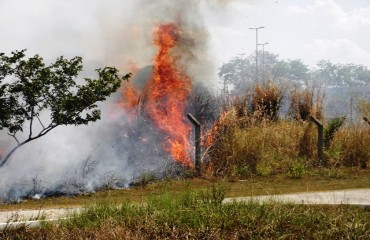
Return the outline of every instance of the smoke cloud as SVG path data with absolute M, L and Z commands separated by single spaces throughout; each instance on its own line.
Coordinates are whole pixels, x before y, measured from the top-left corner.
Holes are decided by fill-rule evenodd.
M 144 0 L 112 1 L 88 0 L 74 1 L 70 0 L 60 1 L 36 0 L 31 2 L 26 0 L 2 0 L 0 4 L 0 13 L 4 20 L 0 22 L 0 29 L 3 29 L 2 46 L 1 53 L 27 48 L 29 55 L 40 54 L 49 63 L 62 54 L 64 57 L 83 56 L 85 69 L 81 77 L 90 77 L 94 69 L 108 65 L 117 67 L 124 73 L 129 71 L 132 64 L 140 68 L 150 65 L 156 50 L 152 43 L 152 35 L 154 27 L 161 23 L 174 22 L 181 26 L 183 43 L 181 48 L 182 58 L 192 79 L 197 82 L 212 82 L 208 69 L 213 65 L 207 52 L 207 43 L 208 35 L 202 13 L 205 8 L 223 7 L 231 1 L 221 0 L 180 0 L 174 1 L 162 0 L 156 1 Z M 30 143 L 19 149 L 8 164 L 0 170 L 0 199 L 16 199 L 25 195 L 47 194 L 49 192 L 75 193 L 81 191 L 90 191 L 106 185 L 123 187 L 141 173 L 164 167 L 170 160 L 163 151 L 157 149 L 161 136 L 147 134 L 152 130 L 148 123 L 142 120 L 133 126 L 128 123 L 128 114 L 116 107 L 118 93 L 106 102 L 101 104 L 102 112 L 102 120 L 85 126 L 61 126 L 41 138 Z M 0 143 L 9 147 L 12 143 L 6 133 L 0 132 Z M 133 135 L 142 136 L 145 131 L 147 137 L 138 142 L 139 138 L 131 139 Z M 47 121 L 47 113 L 43 118 Z

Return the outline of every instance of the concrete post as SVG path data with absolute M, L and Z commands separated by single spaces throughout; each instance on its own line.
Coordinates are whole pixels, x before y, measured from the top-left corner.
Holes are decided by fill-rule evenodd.
M 201 125 L 200 123 L 192 114 L 188 113 L 187 116 L 194 126 L 195 130 L 195 166 L 196 174 L 199 176 L 201 173 Z
M 315 124 L 317 125 L 318 133 L 317 150 L 318 148 L 318 165 L 321 166 L 323 165 L 324 158 L 323 147 L 323 124 L 318 120 L 315 117 L 311 116 L 310 115 L 310 120 Z

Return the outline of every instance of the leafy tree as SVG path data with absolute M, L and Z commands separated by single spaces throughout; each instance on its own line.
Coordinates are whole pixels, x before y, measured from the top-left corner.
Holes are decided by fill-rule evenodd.
M 231 60 L 227 63 L 223 64 L 220 69 L 219 76 L 226 84 L 232 84 L 235 89 L 243 90 L 246 86 L 254 81 L 255 77 L 255 63 L 251 57 L 246 58 L 240 55 Z
M 256 63 L 255 54 L 245 57 L 242 55 L 237 56 L 227 63 L 223 64 L 220 70 L 219 75 L 225 84 L 229 84 L 233 86 L 233 92 L 237 94 L 244 92 L 251 84 L 261 81 L 261 82 L 272 81 L 289 81 L 295 83 L 301 84 L 309 79 L 309 70 L 306 65 L 304 65 L 302 61 L 298 59 L 294 60 L 280 60 L 278 54 L 271 53 L 267 51 L 263 52 L 259 51 L 258 65 L 259 69 L 259 74 L 258 81 L 256 81 Z
M 366 66 L 361 65 L 349 64 L 335 64 L 327 60 L 320 60 L 317 65 L 318 68 L 316 72 L 316 77 L 322 82 L 329 87 L 347 87 L 363 85 L 370 83 L 370 70 L 368 70 Z
M 0 167 L 4 166 L 14 152 L 19 148 L 25 144 L 41 137 L 60 125 L 85 125 L 91 122 L 97 121 L 101 117 L 101 113 L 97 106 L 97 102 L 103 101 L 120 87 L 122 80 L 129 80 L 130 74 L 125 75 L 121 78 L 117 69 L 110 67 L 106 67 L 102 69 L 97 69 L 98 78 L 94 80 L 86 77 L 84 85 L 78 85 L 76 81 L 78 75 L 82 70 L 82 57 L 75 57 L 69 60 L 60 57 L 53 63 L 46 66 L 39 54 L 27 59 L 25 58 L 25 50 L 12 52 L 10 56 L 0 53 L 0 130 L 7 130 L 8 134 L 16 140 L 17 144 L 13 149 L 12 148 L 0 163 Z M 50 113 L 49 123 L 40 117 L 41 113 Z M 26 132 L 26 139 L 19 139 L 19 133 Z
M 307 66 L 299 59 L 295 59 L 293 60 L 288 60 L 288 65 L 289 67 L 287 79 L 294 82 L 298 82 L 302 81 L 307 82 L 309 79 L 309 70 Z

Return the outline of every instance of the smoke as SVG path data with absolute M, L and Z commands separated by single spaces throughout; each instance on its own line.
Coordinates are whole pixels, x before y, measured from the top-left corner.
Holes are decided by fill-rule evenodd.
M 223 7 L 231 1 L 221 0 L 179 0 L 175 1 L 161 0 L 157 1 L 145 0 L 110 1 L 90 0 L 74 1 L 70 0 L 60 1 L 36 0 L 31 2 L 26 0 L 2 0 L 0 4 L 0 13 L 3 17 L 0 27 L 5 33 L 2 38 L 2 53 L 27 48 L 30 55 L 41 54 L 49 63 L 58 56 L 72 57 L 78 55 L 83 57 L 85 65 L 84 77 L 90 77 L 94 69 L 107 65 L 117 67 L 123 72 L 128 72 L 130 64 L 134 64 L 140 68 L 151 64 L 156 50 L 152 43 L 153 30 L 159 23 L 175 22 L 181 26 L 181 35 L 183 43 L 177 51 L 181 51 L 183 64 L 193 80 L 197 82 L 215 82 L 208 70 L 212 64 L 207 51 L 208 34 L 202 12 L 206 8 Z M 22 196 L 40 193 L 45 194 L 54 191 L 66 193 L 75 193 L 81 191 L 90 191 L 109 184 L 118 187 L 125 186 L 142 172 L 163 168 L 169 161 L 168 156 L 159 147 L 160 136 L 150 133 L 155 131 L 145 120 L 141 120 L 133 125 L 129 123 L 127 113 L 117 108 L 118 93 L 106 102 L 101 104 L 102 112 L 102 120 L 85 126 L 61 126 L 39 139 L 31 142 L 18 150 L 8 164 L 0 170 L 0 199 L 17 199 Z M 0 144 L 9 144 L 9 137 L 2 131 L 0 137 Z M 46 112 L 43 117 L 46 122 L 48 117 Z

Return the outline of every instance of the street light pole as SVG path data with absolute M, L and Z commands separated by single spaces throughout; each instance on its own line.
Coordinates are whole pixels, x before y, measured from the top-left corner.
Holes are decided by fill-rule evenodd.
M 268 42 L 264 42 L 266 43 L 258 44 L 258 45 L 262 46 L 262 50 L 263 54 L 262 59 L 262 72 L 263 70 L 262 75 L 262 79 L 264 82 L 265 78 L 265 45 L 269 44 Z
M 255 30 L 256 32 L 256 81 L 258 82 L 259 75 L 258 72 L 258 30 L 266 27 L 262 26 L 261 26 L 259 27 L 250 28 L 248 29 Z

